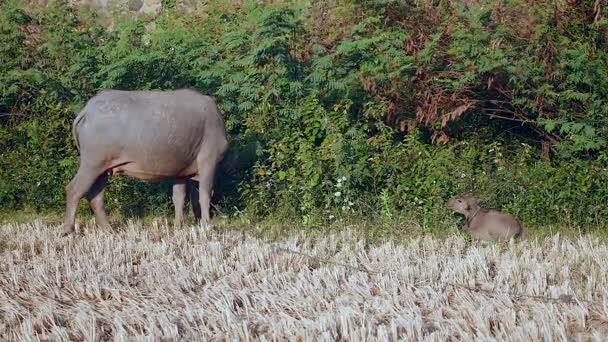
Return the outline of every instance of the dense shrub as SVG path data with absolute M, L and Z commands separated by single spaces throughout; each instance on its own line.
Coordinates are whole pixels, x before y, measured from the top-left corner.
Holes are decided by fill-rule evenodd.
M 460 191 L 476 190 L 488 205 L 504 207 L 530 224 L 567 223 L 592 225 L 608 218 L 607 156 L 608 121 L 608 9 L 599 2 L 560 2 L 553 4 L 525 1 L 476 1 L 360 2 L 336 5 L 324 1 L 311 6 L 290 2 L 261 5 L 249 0 L 243 6 L 223 1 L 211 1 L 205 16 L 185 15 L 168 6 L 149 31 L 147 18 L 125 19 L 111 33 L 98 26 L 90 13 L 77 11 L 60 2 L 36 13 L 25 13 L 19 0 L 0 4 L 0 202 L 4 208 L 60 209 L 63 205 L 63 187 L 76 171 L 78 158 L 69 130 L 73 118 L 87 99 L 103 88 L 134 89 L 171 89 L 190 86 L 217 97 L 226 118 L 233 153 L 239 155 L 238 171 L 230 178 L 220 178 L 218 199 L 227 212 L 246 211 L 256 216 L 280 213 L 309 220 L 313 216 L 328 219 L 352 214 L 393 216 L 404 212 L 425 220 L 443 217 L 445 200 Z M 107 206 L 133 213 L 170 209 L 169 182 L 153 185 L 116 177 L 110 187 Z

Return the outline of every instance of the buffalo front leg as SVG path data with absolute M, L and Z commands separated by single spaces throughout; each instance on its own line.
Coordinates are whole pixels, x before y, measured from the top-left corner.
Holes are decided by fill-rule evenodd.
M 91 188 L 101 173 L 98 170 L 81 165 L 76 175 L 65 188 L 66 192 L 66 208 L 65 212 L 63 232 L 62 236 L 68 235 L 74 232 L 75 219 L 77 207 L 80 200 Z
M 186 196 L 186 187 L 187 185 L 186 180 L 178 179 L 173 185 L 173 201 L 175 213 L 175 227 L 181 227 L 184 222 L 184 207 Z
M 89 190 L 86 195 L 89 201 L 90 206 L 95 216 L 96 222 L 97 225 L 106 228 L 111 228 L 107 215 L 104 208 L 104 195 L 108 180 L 108 176 L 102 175 L 97 178 L 93 185 Z
M 198 167 L 199 169 L 199 198 L 201 214 L 201 223 L 203 227 L 208 228 L 210 221 L 210 205 L 216 167 L 216 163 L 214 159 L 209 159 L 199 163 Z
M 200 222 L 201 218 L 201 210 L 199 198 L 199 194 L 198 185 L 193 183 L 195 182 L 191 179 L 188 183 L 188 189 L 191 206 L 193 215 L 197 223 Z

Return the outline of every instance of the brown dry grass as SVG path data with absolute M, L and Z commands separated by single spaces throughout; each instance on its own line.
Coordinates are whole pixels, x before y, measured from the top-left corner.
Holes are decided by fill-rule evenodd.
M 59 239 L 59 227 L 35 223 L 0 226 L 0 340 L 161 340 L 297 340 L 298 336 L 306 340 L 513 340 L 602 340 L 608 332 L 608 247 L 590 237 L 572 241 L 556 238 L 523 244 L 489 245 L 471 244 L 459 236 L 446 239 L 423 238 L 400 244 L 393 242 L 368 245 L 351 230 L 322 237 L 300 235 L 270 243 L 241 232 L 231 231 L 202 232 L 196 227 L 173 231 L 162 225 L 144 228 L 131 222 L 118 233 L 89 228 L 84 235 Z M 277 250 L 273 247 L 279 246 L 337 262 L 380 272 L 370 273 Z

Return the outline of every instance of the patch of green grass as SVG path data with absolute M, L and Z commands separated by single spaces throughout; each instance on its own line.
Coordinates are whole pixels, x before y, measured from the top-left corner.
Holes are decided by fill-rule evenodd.
M 52 211 L 38 212 L 32 209 L 25 209 L 23 210 L 0 210 L 0 224 L 23 224 L 32 222 L 38 219 L 48 225 L 60 224 L 62 221 L 62 213 Z
M 270 216 L 262 219 L 244 215 L 230 217 L 219 215 L 213 216 L 212 223 L 218 231 L 241 231 L 265 240 L 275 241 L 284 238 L 301 234 L 319 237 L 340 232 L 346 229 L 354 230 L 369 243 L 378 243 L 386 240 L 405 242 L 425 236 L 431 236 L 442 239 L 457 235 L 467 237 L 467 235 L 461 228 L 463 224 L 461 218 L 454 216 L 446 216 L 442 221 L 436 218 L 427 221 L 434 223 L 425 225 L 403 213 L 389 218 L 378 216 L 370 216 L 354 215 L 332 220 L 322 220 L 318 215 L 314 215 L 315 219 L 307 223 L 282 216 Z M 585 235 L 597 238 L 603 242 L 608 242 L 608 226 L 598 226 L 582 228 L 574 226 L 548 224 L 544 226 L 525 226 L 528 230 L 528 240 L 543 240 L 558 234 L 563 238 L 573 240 Z M 20 211 L 0 211 L 0 224 L 20 224 L 38 221 L 48 225 L 61 225 L 63 220 L 63 212 L 46 212 L 40 213 L 29 209 Z M 167 226 L 173 232 L 173 214 L 148 214 L 144 216 L 130 217 L 113 211 L 110 215 L 110 220 L 115 230 L 121 230 L 129 221 L 133 221 L 144 227 Z M 77 223 L 81 226 L 95 227 L 93 214 L 80 212 L 77 217 Z M 192 225 L 196 224 L 191 212 L 185 211 L 185 225 Z

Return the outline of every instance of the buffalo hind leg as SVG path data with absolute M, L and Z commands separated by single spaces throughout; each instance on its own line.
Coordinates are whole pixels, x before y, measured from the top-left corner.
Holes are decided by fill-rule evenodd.
M 173 201 L 175 213 L 175 226 L 179 228 L 183 225 L 184 221 L 184 207 L 186 196 L 186 188 L 187 184 L 185 179 L 177 179 L 173 185 Z
M 81 165 L 76 175 L 65 188 L 66 194 L 66 207 L 62 237 L 68 235 L 74 232 L 75 219 L 77 207 L 80 200 L 91 188 L 102 172 L 94 168 L 84 167 Z
M 86 195 L 89 202 L 91 208 L 95 216 L 96 224 L 101 227 L 107 228 L 111 228 L 108 217 L 105 211 L 104 206 L 104 195 L 108 180 L 108 176 L 104 175 L 99 176 L 93 185 L 89 190 Z

